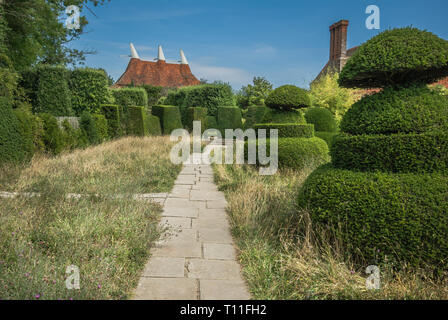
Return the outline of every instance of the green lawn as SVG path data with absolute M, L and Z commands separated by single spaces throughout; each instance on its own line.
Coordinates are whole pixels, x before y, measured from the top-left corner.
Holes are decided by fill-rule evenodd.
M 20 170 L 10 167 L 1 171 L 0 180 L 9 191 L 37 191 L 42 197 L 30 198 L 0 199 L 0 299 L 127 299 L 137 285 L 140 274 L 149 255 L 149 245 L 161 235 L 157 225 L 161 209 L 160 205 L 128 198 L 114 199 L 108 196 L 114 193 L 127 194 L 168 192 L 182 167 L 171 164 L 169 154 L 172 145 L 168 137 L 148 137 L 144 138 L 127 138 L 52 158 L 35 158 L 29 166 Z M 71 264 L 80 268 L 80 290 L 67 290 L 65 284 L 65 270 Z M 87 196 L 78 200 L 65 198 L 67 193 L 81 193 Z

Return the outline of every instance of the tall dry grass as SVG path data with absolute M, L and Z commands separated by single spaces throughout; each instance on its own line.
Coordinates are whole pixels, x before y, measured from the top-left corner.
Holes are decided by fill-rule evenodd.
M 300 171 L 281 171 L 275 176 L 259 176 L 256 170 L 249 166 L 236 166 L 216 165 L 215 170 L 215 178 L 221 190 L 225 191 L 229 206 L 229 212 L 233 233 L 240 251 L 239 257 L 243 267 L 243 273 L 255 299 L 448 299 L 448 283 L 441 280 L 436 281 L 423 270 L 394 270 L 388 265 L 380 265 L 381 290 L 367 290 L 366 285 L 366 267 L 352 263 L 345 253 L 343 245 L 313 226 L 308 212 L 297 207 L 296 202 L 299 190 L 313 168 Z

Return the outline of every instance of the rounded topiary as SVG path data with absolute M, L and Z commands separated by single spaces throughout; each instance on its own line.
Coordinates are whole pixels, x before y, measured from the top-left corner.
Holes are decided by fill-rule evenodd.
M 265 102 L 266 106 L 274 109 L 281 110 L 289 110 L 308 107 L 310 104 L 310 99 L 307 91 L 303 89 L 293 85 L 284 85 L 273 90 L 269 95 Z
M 432 83 L 448 75 L 448 42 L 427 31 L 422 31 L 415 28 L 408 27 L 388 30 L 374 37 L 359 47 L 347 62 L 339 77 L 339 84 L 345 87 L 370 88 L 380 88 L 390 86 L 403 85 L 417 82 L 424 83 Z
M 300 110 L 292 110 L 288 111 L 271 109 L 267 108 L 267 111 L 266 111 L 262 120 L 260 123 L 287 123 L 306 124 L 306 122 L 305 118 L 303 114 Z
M 315 131 L 332 132 L 337 132 L 337 124 L 335 119 L 331 111 L 325 108 L 310 108 L 305 114 L 305 118 L 307 123 L 314 124 Z
M 364 98 L 352 105 L 343 118 L 340 125 L 341 131 L 354 135 L 359 134 L 370 134 L 417 133 L 426 132 L 432 130 L 448 129 L 448 97 L 440 95 L 425 86 L 413 86 L 399 90 L 391 88 L 387 88 L 380 92 Z
M 254 128 L 258 135 L 260 130 L 266 130 L 266 137 L 270 137 L 270 130 L 278 130 L 278 138 L 300 137 L 303 138 L 310 138 L 314 137 L 314 124 L 297 124 L 293 123 L 279 124 L 272 123 L 270 124 L 257 124 L 253 126 L 253 130 Z
M 318 169 L 311 174 L 300 191 L 298 203 L 303 208 L 308 208 L 314 226 L 329 230 L 339 240 L 344 243 L 344 250 L 364 265 L 371 263 L 377 264 L 384 262 L 386 255 L 389 261 L 407 262 L 413 266 L 431 265 L 442 270 L 448 270 L 448 194 L 447 190 L 448 176 L 438 174 L 395 174 L 376 172 L 359 172 L 334 168 L 329 164 Z

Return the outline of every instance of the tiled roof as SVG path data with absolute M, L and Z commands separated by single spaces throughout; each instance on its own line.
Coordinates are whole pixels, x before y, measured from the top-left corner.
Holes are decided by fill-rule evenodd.
M 132 57 L 125 72 L 113 86 L 114 87 L 121 87 L 133 84 L 134 85 L 141 85 L 146 84 L 155 86 L 170 87 L 179 87 L 190 86 L 200 84 L 200 82 L 192 73 L 188 64 L 177 64 L 167 63 L 164 61 L 160 60 L 156 62 L 145 61 Z

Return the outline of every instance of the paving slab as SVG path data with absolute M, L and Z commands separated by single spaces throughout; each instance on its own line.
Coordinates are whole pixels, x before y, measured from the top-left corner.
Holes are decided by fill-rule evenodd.
M 134 300 L 197 300 L 198 296 L 197 294 L 198 290 L 197 282 L 195 279 L 181 278 L 143 278 L 138 285 L 135 295 Z
M 143 275 L 145 277 L 153 277 L 176 278 L 184 278 L 185 270 L 185 258 L 157 257 L 152 257 L 146 266 Z
M 248 292 L 246 284 L 240 280 L 199 280 L 200 294 L 200 300 L 250 300 L 250 295 Z
M 160 224 L 163 226 L 174 228 L 191 229 L 192 227 L 192 220 L 191 218 L 177 217 L 162 217 Z
M 227 208 L 227 204 L 226 200 L 213 200 L 211 201 L 207 201 L 207 206 L 205 206 L 209 209 L 223 209 Z
M 204 242 L 222 243 L 231 244 L 233 243 L 233 239 L 228 229 L 218 228 L 200 228 L 198 229 L 199 233 L 199 239 Z
M 189 259 L 187 263 L 187 277 L 192 278 L 206 280 L 241 280 L 240 268 L 239 264 L 235 261 L 208 260 L 204 259 Z
M 203 246 L 204 258 L 206 259 L 217 260 L 236 260 L 236 253 L 233 244 L 226 244 L 208 243 L 204 243 Z

